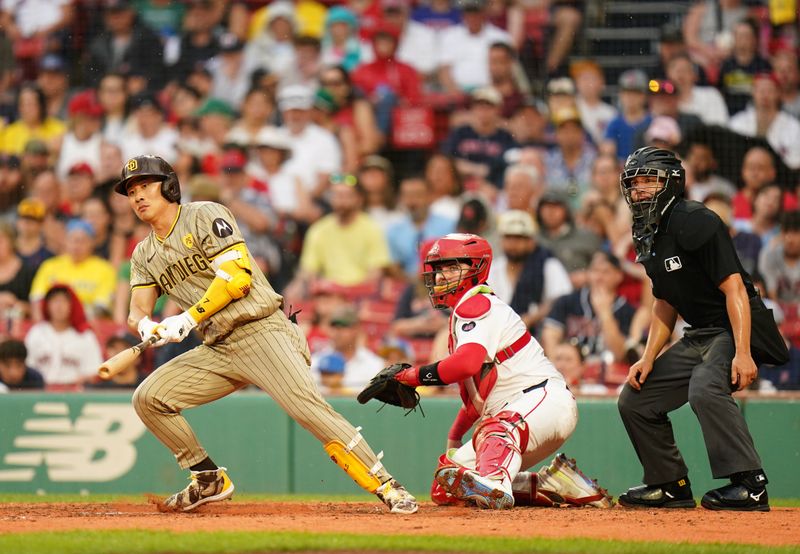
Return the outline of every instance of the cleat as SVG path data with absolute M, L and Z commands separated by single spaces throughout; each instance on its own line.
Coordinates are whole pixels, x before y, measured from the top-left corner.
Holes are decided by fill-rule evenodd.
M 437 482 L 449 493 L 456 498 L 467 501 L 472 501 L 480 507 L 490 509 L 510 509 L 515 505 L 513 496 L 501 488 L 499 482 L 479 475 L 477 472 L 461 467 L 446 467 L 438 471 L 436 475 Z
M 178 511 L 189 512 L 204 504 L 229 499 L 233 494 L 235 487 L 226 472 L 226 468 L 222 467 L 216 470 L 208 471 L 191 471 L 190 484 L 183 490 L 169 497 L 164 503 L 164 507 L 172 511 Z
M 620 496 L 618 500 L 620 505 L 630 508 L 695 508 L 696 504 L 692 494 L 688 478 L 684 478 L 677 481 L 660 485 L 643 485 L 631 488 Z
M 701 501 L 701 505 L 705 508 L 711 510 L 744 511 L 770 511 L 767 492 L 765 486 L 758 489 L 751 489 L 742 484 L 729 483 L 728 485 L 710 491 L 705 494 Z
M 415 498 L 399 483 L 395 479 L 391 479 L 377 488 L 375 492 L 376 496 L 389 508 L 391 513 L 406 514 L 412 514 L 418 512 L 418 504 Z
M 554 505 L 588 506 L 600 508 L 609 508 L 613 506 L 612 496 L 594 480 L 588 478 L 579 470 L 574 459 L 568 459 L 565 454 L 559 453 L 550 465 L 542 468 L 537 472 L 538 486 L 537 491 L 550 499 Z

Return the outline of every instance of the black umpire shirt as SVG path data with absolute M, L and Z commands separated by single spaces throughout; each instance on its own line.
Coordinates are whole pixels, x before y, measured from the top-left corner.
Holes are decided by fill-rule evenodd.
M 715 327 L 731 328 L 726 306 L 725 296 L 718 287 L 729 276 L 737 272 L 741 275 L 749 296 L 754 297 L 756 293 L 751 281 L 738 258 L 728 228 L 715 213 L 698 202 L 679 199 L 659 226 L 651 255 L 643 264 L 653 284 L 654 296 L 667 302 L 676 309 L 686 322 L 694 328 Z

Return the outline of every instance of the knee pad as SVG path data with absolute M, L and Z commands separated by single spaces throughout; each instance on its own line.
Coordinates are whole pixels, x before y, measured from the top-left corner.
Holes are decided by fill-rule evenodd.
M 371 468 L 352 451 L 355 447 L 363 438 L 360 433 L 361 427 L 357 427 L 355 437 L 345 446 L 340 440 L 334 440 L 330 441 L 324 445 L 324 449 L 334 463 L 340 467 L 362 488 L 373 494 L 381 484 L 376 475 L 383 467 L 381 460 L 384 452 L 380 452 L 377 456 L 377 461 Z
M 503 411 L 492 417 L 480 422 L 473 435 L 473 445 L 477 453 L 479 446 L 489 436 L 503 437 L 510 442 L 512 441 L 520 453 L 524 451 L 527 447 L 529 438 L 529 429 L 527 424 L 519 413 L 508 411 Z

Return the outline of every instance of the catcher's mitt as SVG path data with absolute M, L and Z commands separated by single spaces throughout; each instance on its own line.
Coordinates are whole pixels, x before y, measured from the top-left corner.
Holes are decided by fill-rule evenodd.
M 393 378 L 396 374 L 412 366 L 406 363 L 397 363 L 385 368 L 375 375 L 357 397 L 359 403 L 364 404 L 374 398 L 383 402 L 409 410 L 414 410 L 419 404 L 420 396 L 415 388 L 400 382 Z

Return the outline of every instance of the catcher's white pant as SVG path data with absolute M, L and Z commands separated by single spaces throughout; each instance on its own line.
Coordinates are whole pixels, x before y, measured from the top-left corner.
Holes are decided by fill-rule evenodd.
M 516 474 L 522 469 L 527 469 L 554 454 L 570 436 L 576 427 L 578 417 L 577 404 L 574 397 L 563 380 L 550 378 L 545 386 L 519 395 L 502 408 L 501 412 L 513 412 L 519 414 L 524 420 L 528 428 L 529 438 L 526 448 L 520 453 L 509 457 L 505 465 L 508 475 L 502 479 L 502 487 L 512 495 L 512 482 Z M 449 457 L 452 461 L 470 469 L 476 469 L 476 452 L 472 441 L 468 441 Z M 518 440 L 519 433 L 515 432 L 510 436 L 510 440 Z

